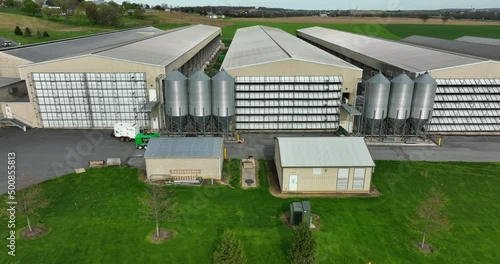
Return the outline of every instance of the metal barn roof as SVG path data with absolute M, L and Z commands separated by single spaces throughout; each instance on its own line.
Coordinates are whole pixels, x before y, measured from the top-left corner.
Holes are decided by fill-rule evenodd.
M 148 147 L 144 155 L 144 158 L 171 158 L 194 157 L 222 157 L 222 138 L 214 137 L 197 137 L 191 138 L 187 137 L 185 138 L 151 138 L 148 144 Z
M 358 68 L 326 52 L 303 41 L 280 29 L 262 26 L 251 26 L 253 27 L 242 28 L 237 30 L 230 47 L 221 66 L 226 70 L 254 65 L 294 59 L 340 67 L 358 69 Z
M 374 162 L 368 150 L 366 143 L 362 137 L 277 137 L 280 154 L 282 167 L 371 167 L 375 166 Z
M 455 39 L 458 41 L 466 42 L 483 44 L 487 45 L 500 46 L 500 39 L 489 38 L 477 37 L 469 36 L 466 36 Z
M 500 46 L 496 46 L 474 43 L 436 38 L 413 35 L 409 37 L 402 39 L 401 41 L 422 46 L 448 51 L 471 55 L 489 59 L 500 60 Z
M 164 31 L 151 27 L 143 27 L 145 28 L 140 28 L 93 35 L 57 41 L 32 45 L 21 46 L 3 51 L 1 52 L 36 63 L 62 58 L 88 54 L 105 49 L 115 47 L 123 44 L 140 40 L 158 34 L 163 33 Z
M 220 28 L 212 26 L 202 25 L 196 25 L 174 30 L 172 30 L 158 36 L 142 40 L 96 53 L 96 55 L 112 58 L 144 63 L 163 66 L 167 66 L 208 38 L 212 35 L 220 32 Z
M 482 59 L 469 56 L 461 55 L 414 46 L 399 42 L 386 40 L 372 37 L 319 27 L 313 27 L 299 30 L 298 29 L 297 34 L 304 37 L 309 37 L 329 43 L 333 46 L 338 46 L 334 50 L 349 57 L 350 53 L 359 54 L 410 72 L 421 73 L 429 70 L 433 70 L 482 62 L 487 61 Z

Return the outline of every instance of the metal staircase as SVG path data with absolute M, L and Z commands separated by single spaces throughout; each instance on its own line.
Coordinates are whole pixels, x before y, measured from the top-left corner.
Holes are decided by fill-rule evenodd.
M 24 131 L 31 128 L 32 127 L 19 120 L 12 118 L 5 118 L 2 112 L 0 112 L 0 124 L 2 124 L 8 126 L 15 126 L 23 130 Z

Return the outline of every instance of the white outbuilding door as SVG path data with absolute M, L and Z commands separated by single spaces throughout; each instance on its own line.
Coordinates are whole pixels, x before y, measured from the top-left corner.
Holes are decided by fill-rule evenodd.
M 289 175 L 289 191 L 297 191 L 298 189 L 298 175 Z
M 5 112 L 6 118 L 11 119 L 13 118 L 13 116 L 11 108 L 7 106 L 5 106 Z

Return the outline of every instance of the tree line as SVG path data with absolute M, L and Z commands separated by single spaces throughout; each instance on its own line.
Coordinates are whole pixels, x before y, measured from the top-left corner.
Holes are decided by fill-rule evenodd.
M 150 8 L 149 5 L 145 5 L 124 1 L 120 4 L 113 1 L 105 2 L 97 4 L 93 1 L 77 0 L 24 0 L 21 2 L 14 0 L 0 0 L 0 3 L 7 7 L 20 9 L 24 14 L 32 16 L 43 16 L 50 20 L 54 20 L 63 17 L 65 22 L 69 24 L 72 17 L 82 20 L 87 20 L 91 24 L 114 26 L 120 25 L 122 16 L 128 16 L 136 18 L 143 18 L 144 14 L 144 9 Z M 153 7 L 158 10 L 162 10 L 166 7 L 159 5 Z

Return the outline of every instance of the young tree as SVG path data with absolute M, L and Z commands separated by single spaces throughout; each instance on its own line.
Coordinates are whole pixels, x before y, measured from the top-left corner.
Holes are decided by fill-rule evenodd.
M 26 27 L 24 32 L 24 36 L 27 37 L 31 37 L 32 36 L 31 33 L 30 29 L 27 27 Z
M 422 14 L 424 15 L 420 15 L 419 18 L 423 21 L 424 25 L 430 18 L 431 17 L 427 14 Z
M 44 197 L 42 190 L 39 184 L 31 185 L 35 182 L 33 178 L 28 176 L 22 176 L 20 182 L 25 186 L 29 186 L 16 191 L 16 198 L 18 211 L 25 217 L 27 222 L 29 231 L 33 232 L 30 218 L 37 216 L 38 210 L 44 208 L 49 204 L 49 200 Z
M 21 10 L 25 13 L 34 16 L 40 11 L 40 6 L 31 0 L 25 0 L 22 5 L 22 9 Z
M 112 26 L 116 26 L 120 24 L 121 13 L 119 8 L 108 5 L 101 5 L 98 10 L 98 16 L 100 25 L 101 24 Z
M 18 8 L 19 7 L 19 3 L 21 3 L 15 0 L 6 0 L 2 3 L 6 6 L 4 7 L 14 7 Z
M 422 240 L 419 246 L 422 248 L 424 248 L 427 236 L 434 232 L 441 231 L 445 231 L 449 230 L 452 226 L 447 216 L 447 212 L 445 210 L 447 202 L 443 194 L 438 192 L 434 189 L 430 189 L 432 190 L 426 194 L 426 199 L 417 206 L 416 211 L 416 217 L 409 219 L 417 231 L 418 230 L 422 235 Z
M 225 230 L 222 235 L 220 243 L 217 247 L 216 251 L 214 252 L 213 259 L 214 264 L 241 264 L 246 263 L 246 256 L 241 241 L 236 238 L 233 232 L 229 230 Z
M 69 20 L 82 1 L 83 0 L 54 0 L 54 4 L 57 6 L 61 7 L 61 10 L 65 17 L 66 23 L 69 24 Z
M 14 30 L 15 35 L 23 35 L 23 33 L 19 26 L 16 26 L 15 31 Z
M 57 8 L 50 8 L 47 6 L 45 6 L 42 11 L 43 15 L 47 17 L 50 21 L 51 20 L 57 17 L 61 14 L 61 10 Z
M 42 38 L 42 36 L 39 30 L 37 30 L 36 38 L 37 37 L 38 38 Z
M 90 24 L 94 24 L 98 23 L 99 19 L 99 17 L 98 8 L 96 4 L 92 2 L 84 2 L 83 5 L 84 12 Z
M 450 16 L 446 14 L 447 15 L 443 15 L 441 18 L 441 19 L 444 25 L 450 18 Z
M 290 263 L 295 264 L 307 264 L 316 263 L 317 246 L 312 233 L 309 226 L 309 221 L 303 221 L 294 231 L 292 246 L 289 252 L 289 257 Z
M 143 197 L 142 195 L 139 199 L 141 206 L 142 214 L 145 221 L 149 220 L 154 219 L 156 228 L 156 236 L 159 237 L 160 235 L 160 230 L 159 225 L 160 221 L 169 221 L 175 218 L 176 212 L 176 205 L 175 197 L 174 193 L 170 191 L 168 187 L 155 185 L 149 185 Z

